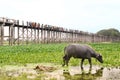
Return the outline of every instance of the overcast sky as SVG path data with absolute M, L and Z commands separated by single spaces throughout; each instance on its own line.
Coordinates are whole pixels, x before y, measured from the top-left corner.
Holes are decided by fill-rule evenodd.
M 0 17 L 6 17 L 10 18 L 23 20 L 28 21 L 35 21 L 40 23 L 53 25 L 62 27 L 70 29 L 73 29 L 85 31 L 95 33 L 100 30 L 102 29 L 115 28 L 119 30 L 120 32 L 120 0 L 0 0 Z

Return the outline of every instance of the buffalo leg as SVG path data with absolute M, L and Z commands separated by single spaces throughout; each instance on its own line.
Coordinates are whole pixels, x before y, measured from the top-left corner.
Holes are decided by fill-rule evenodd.
M 68 67 L 68 63 L 70 59 L 69 57 L 65 55 L 63 58 L 63 65 L 61 66 L 63 66 L 67 65 Z
M 68 66 L 68 64 L 69 60 L 63 60 L 63 62 L 64 62 L 62 66 L 66 66 L 64 65 Z
M 65 66 L 65 62 L 67 61 L 63 60 L 63 62 L 62 66 Z
M 83 70 L 83 67 L 84 57 L 81 61 L 81 70 Z
M 66 63 L 67 67 L 70 59 L 71 58 L 67 58 Z
M 66 64 L 67 56 L 66 54 L 63 58 L 63 65 L 61 66 L 65 66 Z
M 90 66 L 90 70 L 92 68 L 92 64 L 91 59 L 88 59 Z

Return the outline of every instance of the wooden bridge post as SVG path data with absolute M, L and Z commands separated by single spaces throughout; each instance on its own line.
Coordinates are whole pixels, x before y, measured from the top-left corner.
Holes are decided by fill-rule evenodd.
M 75 41 L 77 44 L 78 41 L 78 37 L 76 32 L 75 34 Z
M 55 43 L 55 31 L 53 31 L 53 43 Z
M 57 41 L 57 31 L 53 31 L 55 32 L 55 44 Z
M 58 33 L 59 32 L 55 31 L 55 43 L 57 43 L 58 39 Z
M 96 42 L 95 36 L 97 35 L 93 34 L 93 42 Z
M 71 41 L 71 37 L 69 32 L 68 34 L 69 44 Z
M 66 42 L 66 31 L 64 34 L 64 42 Z
M 75 33 L 75 43 L 77 43 L 77 33 Z
M 73 33 L 69 32 L 69 40 L 71 44 L 72 42 L 72 34 Z
M 3 45 L 4 37 L 4 27 L 5 23 L 4 23 L 0 25 L 0 45 Z
M 51 43 L 53 43 L 53 31 L 51 31 Z
M 91 38 L 93 39 L 90 41 L 94 43 L 94 34 L 91 34 Z
M 46 30 L 44 30 L 44 43 L 46 43 Z
M 40 37 L 40 29 L 37 29 L 37 42 L 39 45 Z
M 63 42 L 63 32 L 61 32 L 61 42 Z
M 58 39 L 59 39 L 58 35 L 58 31 L 56 31 L 56 35 L 55 42 L 58 43 Z
M 53 43 L 55 43 L 55 31 L 53 31 Z
M 47 30 L 47 43 L 50 43 L 50 30 Z
M 59 33 L 59 43 L 61 43 L 61 30 Z
M 43 23 L 41 26 L 41 43 L 43 43 Z
M 79 41 L 79 34 L 77 32 L 77 44 Z
M 24 44 L 25 37 L 24 36 L 24 21 L 22 21 L 22 44 Z
M 51 29 L 51 43 L 53 43 L 53 31 Z
M 28 27 L 29 25 L 27 21 L 27 26 L 26 31 L 27 29 L 27 36 L 26 43 L 27 45 L 29 41 L 28 34 Z
M 71 35 L 72 39 L 72 43 L 74 43 L 74 36 L 72 31 Z
M 47 34 L 47 32 L 48 31 L 44 30 L 44 43 L 46 43 L 47 39 L 46 35 L 47 36 L 46 32 Z
M 73 43 L 75 43 L 75 33 L 73 31 Z
M 60 43 L 60 32 L 58 32 L 58 43 Z
M 20 43 L 20 34 L 19 36 L 20 32 L 20 28 L 18 26 L 17 29 L 17 37 L 18 35 L 17 40 L 18 38 L 17 45 L 21 44 Z M 17 20 L 17 25 L 19 25 L 19 20 Z
M 76 43 L 76 33 L 74 33 L 74 43 Z
M 33 29 L 31 28 L 30 32 L 31 30 L 31 35 L 30 33 L 31 37 L 30 35 L 31 39 L 31 42 L 33 42 Z
M 72 42 L 71 33 L 69 33 L 69 38 L 70 44 Z
M 14 43 L 15 37 L 15 29 L 14 24 L 13 24 L 9 26 L 9 42 L 11 43 L 9 43 L 12 47 L 12 45 L 16 43 Z
M 59 32 L 59 43 L 61 43 L 61 32 Z
M 69 43 L 69 33 L 67 31 L 66 35 L 67 39 L 66 42 Z
M 1 30 L 2 32 L 1 27 L 1 23 L 0 25 L 0 47 L 2 44 L 2 38 L 1 33 L 2 35 Z
M 57 43 L 57 31 L 55 31 L 55 43 Z
M 34 27 L 34 43 L 36 43 L 36 29 Z
M 81 32 L 80 36 L 81 34 L 81 42 L 83 42 L 83 32 Z
M 89 42 L 89 34 L 86 32 L 85 36 L 86 42 Z
M 41 26 L 41 43 L 45 42 L 43 41 L 44 37 L 43 34 L 44 36 L 43 27 L 43 23 Z
M 51 30 L 49 30 L 49 43 L 51 43 Z
M 78 35 L 78 42 L 80 42 L 81 37 L 80 36 L 80 32 Z
M 74 43 L 76 43 L 76 33 L 74 33 Z

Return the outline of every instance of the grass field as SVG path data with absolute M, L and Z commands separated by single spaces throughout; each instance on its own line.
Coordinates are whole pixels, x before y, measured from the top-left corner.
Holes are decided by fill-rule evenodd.
M 68 43 L 63 43 L 57 44 L 57 43 L 55 44 L 35 44 L 27 45 L 11 46 L 0 46 L 0 66 L 5 65 L 23 65 L 27 63 L 52 63 L 60 65 L 62 65 L 62 60 L 63 62 L 62 58 L 64 54 L 64 48 L 67 44 Z M 103 57 L 104 63 L 102 64 L 97 61 L 95 60 L 97 59 L 92 59 L 92 63 L 95 65 L 98 64 L 96 65 L 109 66 L 113 66 L 115 67 L 120 66 L 120 43 L 89 43 L 88 45 L 92 46 L 95 50 L 97 52 L 101 53 Z M 70 61 L 70 65 L 79 65 L 79 59 L 73 59 L 73 57 Z M 85 64 L 87 64 L 88 63 L 86 59 Z

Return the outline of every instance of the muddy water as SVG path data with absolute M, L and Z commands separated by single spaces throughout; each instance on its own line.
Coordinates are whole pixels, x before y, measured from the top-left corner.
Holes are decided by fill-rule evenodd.
M 52 71 L 48 72 L 50 71 L 39 71 L 39 73 L 36 69 L 35 71 L 34 69 L 36 65 L 29 65 L 25 66 L 5 66 L 0 68 L 0 77 L 6 76 L 11 77 L 16 77 L 16 78 L 20 76 L 22 75 L 20 74 L 26 74 L 26 79 L 34 79 L 38 78 L 36 79 L 40 78 L 40 80 L 51 80 L 49 79 L 58 80 L 120 80 L 120 67 L 116 68 L 104 68 L 97 66 L 93 66 L 91 71 L 90 69 L 89 71 L 89 66 L 84 66 L 84 71 L 81 71 L 80 67 L 78 66 L 71 66 L 68 68 L 69 67 L 64 67 L 64 68 L 60 66 L 57 66 L 58 67 L 56 70 Z M 55 66 L 57 65 L 50 65 L 48 66 L 57 67 Z M 42 65 L 44 65 L 43 63 Z M 6 75 L 3 75 L 4 74 Z M 39 77 L 40 76 L 42 77 Z
M 91 69 L 90 71 L 88 66 L 84 66 L 84 71 L 81 71 L 80 67 L 78 66 L 73 66 L 75 67 L 64 68 L 60 70 L 55 71 L 51 73 L 47 72 L 47 74 L 46 72 L 47 78 L 49 80 L 48 78 L 54 78 L 58 80 L 120 80 L 120 68 L 104 68 L 97 66 L 93 66 L 92 71 Z

